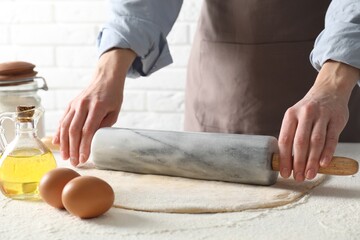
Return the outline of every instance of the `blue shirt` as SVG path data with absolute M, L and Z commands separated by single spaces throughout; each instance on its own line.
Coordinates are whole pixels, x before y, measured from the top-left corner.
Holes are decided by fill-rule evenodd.
M 138 55 L 128 73 L 128 77 L 147 76 L 172 62 L 171 56 L 166 38 L 176 20 L 182 5 L 183 0 L 110 0 L 110 17 L 108 21 L 104 26 L 99 34 L 97 43 L 100 55 L 112 48 L 124 48 L 131 49 Z M 345 63 L 360 69 L 360 0 L 333 0 L 330 5 L 325 18 L 325 29 L 320 33 L 315 42 L 314 48 L 310 55 L 310 61 L 318 71 L 327 60 L 333 60 Z

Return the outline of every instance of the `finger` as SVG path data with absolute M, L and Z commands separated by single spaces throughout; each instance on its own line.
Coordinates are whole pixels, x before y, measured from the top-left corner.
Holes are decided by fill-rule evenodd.
M 64 113 L 59 122 L 58 127 L 53 137 L 52 142 L 54 144 L 60 144 L 60 139 L 61 125 L 64 119 L 70 110 L 70 103 L 65 110 Z
M 75 113 L 74 111 L 69 111 L 67 115 L 64 118 L 61 124 L 60 135 L 60 149 L 61 157 L 65 160 L 69 158 L 69 127 L 73 117 Z
M 80 108 L 75 114 L 73 119 L 69 128 L 69 145 L 70 157 L 70 161 L 73 166 L 77 166 L 79 163 L 79 147 L 81 139 L 83 125 L 84 125 L 88 112 L 87 113 L 87 108 Z
M 282 177 L 286 178 L 290 177 L 292 168 L 292 151 L 293 141 L 295 134 L 297 126 L 297 120 L 294 113 L 293 113 L 291 109 L 289 109 L 285 115 L 282 124 L 279 136 L 279 140 L 278 142 L 279 146 L 280 162 L 280 173 Z
M 80 162 L 84 164 L 87 160 L 90 154 L 91 141 L 97 129 L 99 129 L 100 125 L 103 120 L 105 116 L 105 113 L 99 113 L 99 111 L 91 111 L 93 112 L 89 112 L 88 116 L 84 125 L 82 129 L 82 136 L 80 144 L 79 153 L 80 151 Z
M 335 152 L 339 137 L 341 130 L 332 122 L 330 122 L 328 126 L 327 133 L 326 137 L 325 144 L 323 151 L 321 155 L 320 166 L 323 167 L 327 167 L 330 163 Z
M 88 159 L 90 155 L 91 148 L 91 144 L 93 137 L 98 129 L 105 127 L 110 127 L 117 122 L 118 113 L 114 112 L 109 114 L 104 118 L 100 124 L 100 125 L 89 131 L 85 129 L 85 134 L 83 134 L 83 137 L 81 142 L 80 153 L 80 161 L 81 163 L 85 163 Z
M 320 119 L 322 120 L 316 122 L 312 130 L 311 136 L 310 139 L 310 148 L 309 155 L 306 166 L 305 175 L 306 179 L 314 179 L 318 171 L 321 154 L 323 150 L 325 143 L 327 125 L 328 121 L 323 119 Z
M 60 132 L 61 130 L 60 129 L 62 128 L 58 127 L 52 139 L 52 144 L 58 145 L 59 143 L 60 145 Z
M 293 171 L 293 175 L 295 180 L 300 182 L 304 181 L 305 177 L 304 173 L 307 160 L 309 146 L 310 136 L 312 128 L 312 119 L 308 116 L 310 115 L 305 114 L 305 116 L 299 122 L 296 133 L 295 132 L 294 147 L 294 152 Z

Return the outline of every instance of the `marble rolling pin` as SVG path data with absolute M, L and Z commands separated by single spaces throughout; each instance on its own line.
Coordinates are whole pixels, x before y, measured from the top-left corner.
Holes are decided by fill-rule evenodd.
M 213 180 L 260 185 L 271 185 L 276 182 L 278 175 L 278 146 L 276 138 L 269 136 L 211 133 L 195 133 L 115 128 L 102 128 L 97 131 L 92 142 L 90 157 L 98 168 L 102 169 L 117 170 L 136 173 L 166 175 L 209 180 Z M 358 163 L 354 160 L 335 156 L 329 168 L 320 169 L 321 173 L 340 175 L 351 175 L 356 173 L 358 169 Z

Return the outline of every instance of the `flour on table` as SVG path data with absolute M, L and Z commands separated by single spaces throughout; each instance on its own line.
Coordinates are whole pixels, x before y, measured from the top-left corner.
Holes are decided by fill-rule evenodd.
M 82 175 L 91 175 L 101 178 L 109 183 L 113 188 L 115 192 L 115 201 L 114 206 L 121 208 L 141 211 L 175 213 L 203 213 L 234 212 L 252 209 L 268 208 L 282 206 L 293 202 L 299 199 L 324 180 L 326 176 L 318 175 L 316 179 L 302 183 L 298 183 L 291 179 L 285 179 L 279 178 L 278 182 L 272 186 L 260 186 L 220 182 L 189 179 L 184 178 L 153 175 L 146 175 L 122 172 L 120 171 L 98 170 L 89 165 L 85 165 L 84 168 L 76 170 Z

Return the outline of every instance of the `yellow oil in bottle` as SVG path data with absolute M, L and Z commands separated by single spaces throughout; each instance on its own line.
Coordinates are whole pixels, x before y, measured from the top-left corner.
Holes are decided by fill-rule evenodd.
M 56 167 L 56 160 L 51 152 L 40 153 L 38 149 L 22 149 L 13 151 L 11 155 L 3 156 L 6 158 L 2 160 L 2 164 L 0 168 L 0 184 L 2 193 L 8 197 L 16 199 L 40 199 L 38 188 L 40 180 L 45 173 Z

